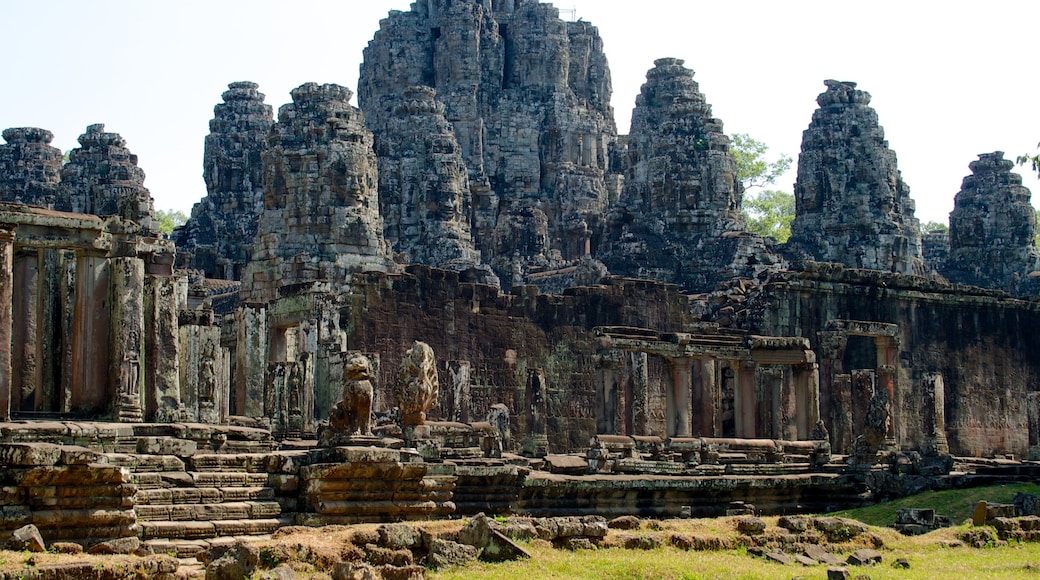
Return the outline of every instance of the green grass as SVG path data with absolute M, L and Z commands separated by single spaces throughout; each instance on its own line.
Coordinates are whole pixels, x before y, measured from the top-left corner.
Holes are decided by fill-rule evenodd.
M 1027 483 L 928 492 L 875 505 L 856 509 L 836 512 L 831 515 L 851 518 L 875 526 L 889 526 L 895 522 L 896 512 L 902 508 L 911 508 L 934 509 L 936 514 L 950 516 L 953 523 L 958 524 L 971 517 L 976 504 L 982 500 L 994 503 L 1010 503 L 1016 493 L 1021 492 L 1040 496 L 1040 486 Z
M 531 560 L 499 564 L 478 564 L 432 573 L 427 577 L 437 580 L 514 579 L 533 580 L 547 578 L 566 580 L 625 579 L 633 580 L 654 579 L 697 580 L 822 578 L 826 576 L 826 567 L 805 568 L 798 565 L 784 566 L 749 556 L 742 550 L 715 552 L 685 552 L 669 547 L 646 551 L 638 551 L 615 548 L 575 552 L 561 551 L 530 544 L 523 545 L 534 556 Z M 867 573 L 872 580 L 913 580 L 985 578 L 1011 579 L 1040 577 L 1040 544 L 1014 544 L 1008 547 L 987 549 L 961 548 L 944 548 L 936 544 L 921 545 L 911 542 L 905 545 L 883 550 L 883 560 L 880 565 L 867 569 L 849 568 L 852 575 Z M 891 562 L 898 558 L 906 558 L 912 567 L 907 570 L 891 568 Z

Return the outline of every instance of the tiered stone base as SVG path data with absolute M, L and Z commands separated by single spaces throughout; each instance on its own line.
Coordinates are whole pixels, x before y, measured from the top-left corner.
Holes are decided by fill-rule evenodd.
M 431 464 L 423 462 L 421 456 L 414 451 L 369 447 L 334 447 L 312 450 L 308 465 L 300 469 L 300 523 L 307 525 L 344 524 L 401 520 L 412 520 L 447 516 L 455 511 L 452 495 L 455 485 L 454 466 L 449 464 Z

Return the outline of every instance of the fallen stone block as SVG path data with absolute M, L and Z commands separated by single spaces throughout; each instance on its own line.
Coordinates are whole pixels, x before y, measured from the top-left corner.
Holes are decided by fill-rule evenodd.
M 46 551 L 46 546 L 38 528 L 32 524 L 28 524 L 14 531 L 11 536 L 4 544 L 4 549 L 14 551 L 27 551 L 37 553 Z
M 789 565 L 793 563 L 793 561 L 791 557 L 783 552 L 779 551 L 772 551 L 765 554 L 765 558 L 770 561 L 778 563 L 784 565 Z
M 479 557 L 482 561 L 489 562 L 502 562 L 523 559 L 527 559 L 531 557 L 526 551 L 502 534 L 492 529 L 487 544 L 480 553 Z
M 478 558 L 478 550 L 473 546 L 439 538 L 435 538 L 431 540 L 429 548 L 428 564 L 435 569 L 452 566 L 459 566 L 467 564 L 474 561 Z
M 854 552 L 848 556 L 846 563 L 850 565 L 861 566 L 870 566 L 882 562 L 882 555 L 879 551 L 871 549 L 861 549 Z

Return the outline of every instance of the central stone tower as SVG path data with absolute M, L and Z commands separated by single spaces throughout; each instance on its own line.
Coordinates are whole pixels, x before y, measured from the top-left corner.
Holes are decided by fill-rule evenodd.
M 271 132 L 269 148 L 263 155 L 264 181 L 264 210 L 260 219 L 255 247 L 242 282 L 243 300 L 247 302 L 265 302 L 276 298 L 278 287 L 325 280 L 336 286 L 350 281 L 350 274 L 370 270 L 388 271 L 392 266 L 389 249 L 383 236 L 383 222 L 379 215 L 376 157 L 372 145 L 372 135 L 365 126 L 362 112 L 348 104 L 352 91 L 339 85 L 307 83 L 291 91 L 293 102 L 280 108 L 278 121 Z
M 391 11 L 365 51 L 359 84 L 359 101 L 378 142 L 399 140 L 400 123 L 394 121 L 406 90 L 418 85 L 435 88 L 466 164 L 468 183 L 460 208 L 467 208 L 475 248 L 507 287 L 526 283 L 533 275 L 555 271 L 589 257 L 606 208 L 617 197 L 620 178 L 609 167 L 610 150 L 617 138 L 610 105 L 611 85 L 609 72 L 598 31 L 588 23 L 562 21 L 557 8 L 531 0 L 425 0 L 413 3 L 410 12 Z

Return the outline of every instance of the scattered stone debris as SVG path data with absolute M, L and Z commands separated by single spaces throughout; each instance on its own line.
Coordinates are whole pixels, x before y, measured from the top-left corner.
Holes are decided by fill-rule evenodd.
M 948 516 L 936 516 L 934 510 L 930 509 L 908 508 L 902 508 L 897 511 L 895 524 L 892 527 L 904 535 L 912 536 L 924 534 L 937 529 L 951 526 L 952 522 Z

